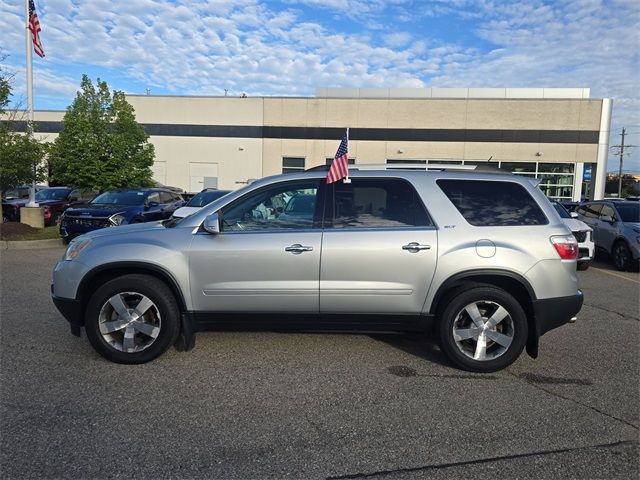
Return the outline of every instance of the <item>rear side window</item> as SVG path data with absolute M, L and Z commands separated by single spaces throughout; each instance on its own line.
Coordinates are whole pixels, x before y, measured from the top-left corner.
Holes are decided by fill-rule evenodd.
M 602 204 L 588 204 L 578 207 L 576 210 L 577 213 L 587 218 L 598 218 L 599 215 L 602 208 Z
M 333 228 L 394 228 L 423 227 L 433 225 L 420 198 L 411 184 L 404 180 L 379 178 L 375 179 L 353 178 L 351 183 L 338 182 L 329 187 L 329 192 L 333 191 Z
M 443 179 L 437 180 L 437 184 L 469 224 L 476 226 L 506 226 L 529 225 L 542 225 L 547 224 L 548 220 L 538 205 L 524 187 L 514 182 L 466 180 L 450 180 Z

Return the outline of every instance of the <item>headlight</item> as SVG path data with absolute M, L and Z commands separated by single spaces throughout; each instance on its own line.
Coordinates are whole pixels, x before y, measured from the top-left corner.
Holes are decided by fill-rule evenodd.
M 125 216 L 121 214 L 115 214 L 110 217 L 109 216 L 109 221 L 112 225 L 113 226 L 117 226 L 121 224 L 125 220 Z
M 70 244 L 65 254 L 64 259 L 67 261 L 71 261 L 75 259 L 83 249 L 84 249 L 90 244 L 91 240 L 89 239 L 84 239 L 82 240 L 73 240 Z

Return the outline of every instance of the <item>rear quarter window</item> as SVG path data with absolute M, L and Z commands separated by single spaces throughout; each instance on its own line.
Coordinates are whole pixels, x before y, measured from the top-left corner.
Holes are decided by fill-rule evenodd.
M 436 182 L 441 189 L 469 224 L 476 226 L 507 226 L 530 225 L 543 225 L 548 224 L 548 220 L 536 202 L 523 186 L 514 182 L 499 181 L 455 180 L 441 179 Z

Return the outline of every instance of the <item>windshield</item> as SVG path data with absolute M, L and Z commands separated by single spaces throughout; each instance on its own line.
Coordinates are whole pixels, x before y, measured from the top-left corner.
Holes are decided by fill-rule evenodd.
M 225 195 L 229 191 L 220 190 L 215 191 L 204 191 L 197 194 L 185 205 L 191 207 L 202 207 Z
M 562 218 L 572 218 L 568 211 L 566 209 L 563 205 L 556 201 L 551 201 L 552 204 L 557 212 L 560 216 Z
M 112 191 L 110 192 L 106 192 L 93 199 L 90 203 L 93 204 L 102 204 L 125 205 L 143 205 L 147 196 L 147 192 L 141 191 Z
M 52 189 L 45 189 L 40 191 L 35 194 L 35 199 L 39 201 L 52 200 L 64 200 L 67 196 L 70 191 L 69 189 L 56 189 L 50 188 Z
M 615 204 L 615 207 L 620 215 L 622 222 L 640 223 L 640 204 L 636 203 L 624 203 L 620 202 Z

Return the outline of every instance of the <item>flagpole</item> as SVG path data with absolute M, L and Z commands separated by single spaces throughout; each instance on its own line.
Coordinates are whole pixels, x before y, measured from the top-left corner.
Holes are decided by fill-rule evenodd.
M 351 180 L 349 177 L 349 172 L 348 153 L 348 148 L 347 149 L 347 174 L 345 178 L 343 179 L 343 183 L 349 184 L 350 182 L 351 184 Z M 348 146 L 349 140 L 349 127 L 347 127 L 346 132 L 347 146 Z
M 25 28 L 26 50 L 26 63 L 27 85 L 27 118 L 28 120 L 27 135 L 31 136 L 32 134 L 31 130 L 33 123 L 34 116 L 33 109 L 33 86 L 32 63 L 32 53 L 33 49 L 31 33 L 29 29 L 29 0 L 24 0 L 25 10 Z M 35 198 L 35 186 L 36 188 L 35 171 L 36 167 L 34 164 L 34 176 L 33 183 L 30 189 L 29 196 L 29 201 L 26 207 L 38 207 Z

